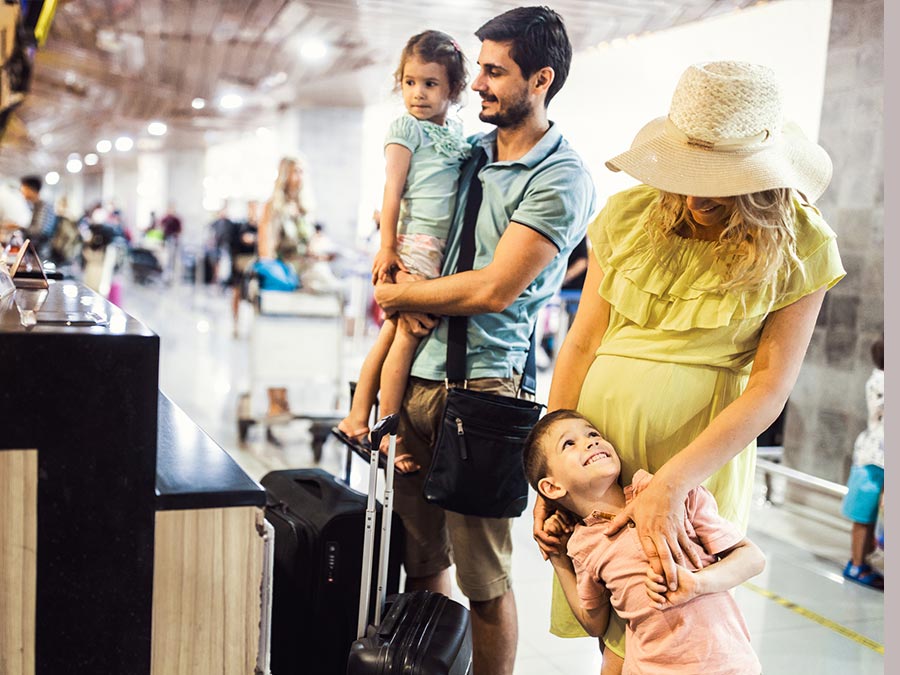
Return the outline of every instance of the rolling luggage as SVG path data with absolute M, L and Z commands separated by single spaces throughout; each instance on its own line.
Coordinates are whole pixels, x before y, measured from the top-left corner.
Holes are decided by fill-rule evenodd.
M 398 415 L 389 415 L 381 420 L 372 431 L 372 445 L 363 566 L 360 581 L 360 610 L 358 618 L 358 639 L 352 644 L 347 665 L 347 675 L 465 675 L 471 671 L 472 643 L 468 609 L 441 594 L 423 591 L 395 595 L 385 603 L 386 560 L 389 556 L 394 471 L 386 471 L 383 516 L 373 624 L 369 625 L 369 604 L 375 535 L 375 493 L 380 442 L 385 432 L 390 434 L 387 466 L 394 466 L 396 431 L 399 421 Z
M 327 472 L 317 469 L 271 471 L 260 481 L 267 491 L 266 517 L 275 529 L 275 542 L 271 631 L 271 671 L 273 675 L 344 675 L 348 650 L 357 635 L 358 604 L 364 529 L 367 504 L 366 496 L 352 489 Z M 396 590 L 399 584 L 400 555 L 392 556 L 386 580 L 387 587 Z M 397 551 L 402 550 L 402 527 L 398 521 L 393 530 L 393 543 Z

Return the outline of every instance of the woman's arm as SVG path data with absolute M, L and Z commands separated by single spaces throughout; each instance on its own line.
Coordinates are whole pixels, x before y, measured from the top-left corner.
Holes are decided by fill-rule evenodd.
M 745 537 L 734 546 L 718 555 L 720 560 L 695 572 L 684 567 L 678 566 L 679 582 L 677 591 L 667 591 L 664 577 L 649 567 L 645 583 L 648 595 L 658 609 L 664 609 L 683 604 L 701 595 L 730 590 L 762 572 L 765 567 L 765 557 L 759 547 Z
M 401 261 L 397 251 L 397 231 L 401 199 L 403 194 L 413 152 L 404 146 L 397 143 L 390 143 L 385 147 L 386 175 L 381 213 L 380 225 L 381 247 L 373 262 L 373 283 L 391 279 L 392 268 L 396 267 L 404 272 L 408 271 Z
M 259 219 L 257 233 L 257 249 L 259 258 L 264 259 L 271 259 L 275 257 L 274 247 L 274 243 L 270 241 L 271 227 L 271 213 L 272 209 L 271 200 L 265 203 L 262 215 Z
M 770 314 L 764 326 L 747 386 L 744 392 L 721 412 L 702 433 L 658 470 L 648 485 L 608 526 L 607 532 L 612 535 L 631 520 L 635 522 L 643 549 L 652 563 L 657 559 L 671 590 L 677 589 L 676 555 L 680 560 L 680 550 L 688 550 L 683 524 L 685 499 L 690 489 L 700 484 L 744 449 L 778 417 L 796 381 L 826 290 L 822 288 L 790 305 Z
M 608 325 L 610 306 L 597 292 L 604 274 L 595 259 L 591 256 L 579 304 L 573 324 L 562 344 L 554 370 L 548 401 L 548 412 L 563 408 L 574 409 L 577 404 L 584 379 Z M 559 538 L 544 530 L 544 521 L 554 512 L 539 493 L 533 511 L 533 535 L 544 558 L 562 553 Z
M 609 618 L 610 606 L 608 602 L 603 602 L 601 607 L 592 610 L 584 608 L 577 593 L 577 580 L 571 559 L 566 555 L 560 555 L 551 557 L 554 570 L 575 617 L 589 635 L 599 637 L 605 633 Z

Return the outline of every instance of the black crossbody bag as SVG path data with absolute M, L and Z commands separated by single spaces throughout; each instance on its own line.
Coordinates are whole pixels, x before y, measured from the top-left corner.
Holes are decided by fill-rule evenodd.
M 469 390 L 466 386 L 466 353 L 468 317 L 449 317 L 447 359 L 447 396 L 432 460 L 423 491 L 426 501 L 461 514 L 495 518 L 519 516 L 525 509 L 528 496 L 528 486 L 522 463 L 524 440 L 540 416 L 543 404 L 514 397 Z M 460 251 L 456 272 L 472 270 L 475 252 L 475 225 L 482 198 L 482 187 L 478 175 L 487 160 L 483 150 L 471 180 L 461 236 Z M 535 338 L 532 332 L 531 344 L 519 390 L 534 395 L 536 389 Z M 463 385 L 451 387 L 451 383 Z

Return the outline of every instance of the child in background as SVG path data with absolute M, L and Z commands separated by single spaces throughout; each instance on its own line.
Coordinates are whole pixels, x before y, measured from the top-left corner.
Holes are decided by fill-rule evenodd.
M 851 534 L 851 557 L 842 574 L 847 579 L 883 591 L 884 578 L 868 564 L 866 559 L 876 548 L 875 529 L 884 483 L 884 345 L 882 336 L 870 347 L 874 367 L 865 387 L 868 414 L 867 429 L 859 434 L 854 444 L 853 463 L 848 481 L 848 492 L 842 503 L 842 513 L 853 522 Z
M 447 117 L 451 104 L 457 104 L 466 84 L 465 59 L 458 45 L 450 36 L 438 31 L 429 30 L 411 37 L 403 50 L 395 76 L 396 88 L 401 92 L 407 113 L 393 122 L 385 140 L 386 177 L 380 223 L 381 247 L 374 260 L 372 275 L 373 283 L 392 278 L 397 282 L 440 277 L 445 246 L 454 211 L 460 169 L 470 150 L 459 123 Z M 394 316 L 384 323 L 374 346 L 365 359 L 348 416 L 334 430 L 346 443 L 360 443 L 368 434 L 368 419 L 380 386 L 381 413 L 385 415 L 399 411 L 412 362 L 419 340 L 406 329 L 400 317 Z M 407 454 L 397 456 L 394 468 L 403 473 L 415 471 L 418 467 Z M 415 320 L 414 314 L 405 318 Z
M 762 667 L 751 646 L 746 624 L 729 590 L 761 572 L 765 564 L 763 553 L 730 522 L 719 516 L 714 498 L 703 486 L 690 491 L 685 502 L 685 524 L 693 550 L 685 554 L 700 561 L 700 565 L 678 566 L 678 590 L 669 592 L 660 570 L 654 570 L 640 545 L 635 528 L 627 527 L 608 537 L 604 525 L 653 479 L 649 472 L 637 470 L 632 485 L 624 488 L 618 484 L 621 465 L 615 450 L 582 414 L 563 408 L 542 417 L 526 440 L 524 454 L 525 473 L 532 486 L 558 508 L 557 514 L 546 520 L 544 527 L 562 540 L 565 552 L 549 557 L 574 615 L 590 635 L 603 636 L 612 606 L 626 622 L 627 648 L 623 672 L 654 674 L 711 672 L 720 675 L 759 675 Z M 572 515 L 574 529 L 559 515 L 562 509 Z

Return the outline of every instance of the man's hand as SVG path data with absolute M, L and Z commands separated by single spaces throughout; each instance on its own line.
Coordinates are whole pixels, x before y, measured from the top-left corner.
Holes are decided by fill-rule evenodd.
M 422 338 L 428 335 L 439 323 L 439 319 L 428 314 L 412 312 L 413 313 L 401 313 L 399 317 L 399 322 L 406 331 L 417 337 Z

